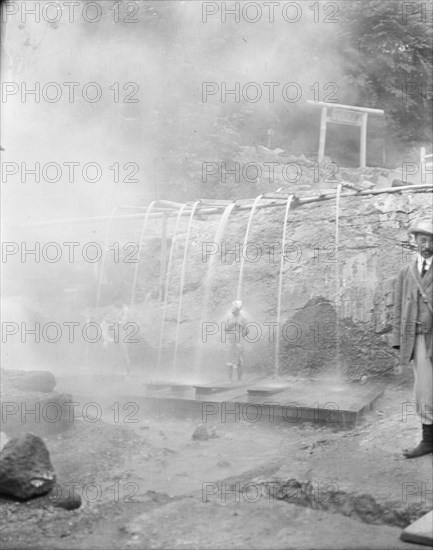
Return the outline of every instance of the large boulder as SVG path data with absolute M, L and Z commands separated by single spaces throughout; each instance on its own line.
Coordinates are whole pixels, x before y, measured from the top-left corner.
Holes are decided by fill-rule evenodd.
M 30 432 L 43 436 L 52 433 L 58 433 L 67 429 L 72 425 L 74 419 L 71 415 L 70 403 L 72 399 L 71 394 L 59 393 L 53 390 L 56 384 L 56 379 L 50 371 L 27 371 L 12 369 L 1 369 L 1 378 L 0 399 L 2 415 L 0 429 L 10 437 L 16 437 Z
M 23 436 L 11 440 L 5 445 L 0 453 L 0 492 L 10 495 L 18 499 L 26 499 L 49 492 L 54 487 L 56 480 L 54 469 L 51 463 L 48 449 L 41 438 L 30 433 Z
M 25 375 L 17 379 L 16 384 L 17 389 L 34 391 L 38 391 L 46 393 L 51 392 L 55 388 L 56 384 L 56 380 L 54 376 L 51 372 L 47 371 L 35 371 L 31 372 L 26 372 Z
M 56 385 L 56 380 L 53 374 L 49 371 L 28 371 L 12 369 L 1 369 L 2 383 L 6 386 L 23 391 L 36 391 L 46 393 L 53 391 Z
M 331 301 L 321 296 L 312 298 L 290 318 L 285 321 L 286 330 L 282 339 L 280 349 L 280 362 L 285 372 L 302 376 L 315 377 L 323 374 L 336 375 L 340 372 L 350 379 L 358 381 L 367 375 L 378 376 L 392 372 L 395 364 L 394 352 L 377 330 L 376 334 L 364 323 L 355 323 L 349 318 L 337 320 L 335 306 Z M 372 360 L 369 350 L 374 340 L 376 363 L 371 364 Z
M 9 437 L 17 437 L 25 434 L 29 432 L 44 436 L 50 434 L 63 432 L 71 427 L 74 421 L 73 409 L 71 407 L 72 397 L 70 394 L 53 392 L 48 393 L 34 392 L 26 392 L 13 389 L 1 392 L 1 404 L 2 416 L 0 425 L 1 431 L 5 432 Z

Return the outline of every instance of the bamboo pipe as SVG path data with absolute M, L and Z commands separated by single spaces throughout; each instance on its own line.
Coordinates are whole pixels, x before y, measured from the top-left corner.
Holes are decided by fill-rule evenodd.
M 341 193 L 340 197 L 352 197 L 396 193 L 400 193 L 408 190 L 412 191 L 433 190 L 433 185 L 429 184 L 420 184 L 397 187 L 391 187 L 380 189 L 372 189 L 347 193 Z M 92 221 L 104 221 L 110 219 L 110 216 L 93 216 L 95 217 L 50 220 L 34 222 L 19 225 L 26 226 L 39 226 L 55 224 L 74 223 L 84 223 Z M 334 193 L 328 193 L 311 197 L 299 198 L 295 196 L 292 207 L 297 207 L 304 204 L 309 204 L 333 199 L 337 195 Z M 256 207 L 258 209 L 274 207 L 281 207 L 286 205 L 287 200 L 283 194 L 280 201 L 277 197 L 269 199 L 274 202 L 258 204 Z M 203 215 L 210 215 L 219 214 L 223 211 L 224 207 L 215 207 L 209 208 L 197 209 L 197 213 Z M 139 214 L 126 214 L 114 217 L 117 220 L 129 220 L 142 218 L 145 214 L 140 212 Z M 154 217 L 159 218 L 168 213 L 167 208 L 158 212 L 150 213 L 148 217 Z M 251 209 L 252 204 L 236 205 L 236 211 L 242 211 Z M 189 216 L 192 210 L 187 210 L 182 213 L 182 216 Z M 173 216 L 177 214 L 176 210 L 172 210 Z M 343 186 L 349 182 L 342 182 Z M 120 207 L 123 208 L 132 208 L 130 207 Z M 267 200 L 265 196 L 263 200 Z

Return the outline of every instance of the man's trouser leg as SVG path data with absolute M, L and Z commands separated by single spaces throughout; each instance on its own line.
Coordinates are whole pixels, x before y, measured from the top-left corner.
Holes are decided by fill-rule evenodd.
M 415 381 L 414 386 L 414 396 L 418 413 L 421 419 L 422 424 L 423 436 L 422 440 L 416 448 L 404 452 L 405 458 L 415 458 L 433 452 L 433 367 L 431 358 L 426 345 L 426 338 L 424 334 L 416 335 L 413 364 Z
M 131 361 L 129 355 L 129 351 L 128 344 L 124 343 L 120 343 L 121 358 L 123 363 L 124 369 L 124 374 L 128 376 L 131 372 Z
M 243 359 L 243 350 L 239 350 L 237 354 L 237 377 L 239 382 L 242 378 L 243 370 L 244 357 Z
M 228 376 L 230 380 L 232 380 L 233 374 L 233 367 L 235 363 L 236 359 L 235 351 L 234 351 L 232 343 L 228 343 L 226 364 L 228 371 Z
M 415 378 L 414 391 L 416 405 L 423 424 L 429 425 L 433 425 L 433 368 L 432 361 L 426 346 L 426 339 L 424 334 L 416 335 L 414 355 L 414 374 Z

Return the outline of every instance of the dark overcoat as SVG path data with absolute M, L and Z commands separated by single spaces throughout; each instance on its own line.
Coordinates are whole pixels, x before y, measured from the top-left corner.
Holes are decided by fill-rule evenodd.
M 432 324 L 433 316 L 425 301 L 421 296 L 416 281 L 418 281 L 431 305 L 432 300 L 433 286 L 433 262 L 425 275 L 421 278 L 417 266 L 416 259 L 401 269 L 396 279 L 394 294 L 393 329 L 392 336 L 392 346 L 400 350 L 400 361 L 401 365 L 407 365 L 413 357 L 416 333 L 416 322 L 421 320 L 423 328 L 426 332 L 426 344 L 432 356 Z

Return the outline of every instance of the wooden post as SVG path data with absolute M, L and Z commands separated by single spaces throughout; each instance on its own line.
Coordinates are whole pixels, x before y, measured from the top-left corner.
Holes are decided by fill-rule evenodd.
M 160 291 L 161 301 L 165 301 L 165 274 L 166 268 L 167 246 L 167 215 L 164 211 L 162 218 L 162 226 L 161 243 L 160 266 L 160 270 L 159 285 Z
M 326 131 L 327 109 L 327 107 L 322 107 L 320 125 L 319 145 L 318 158 L 318 163 L 322 162 L 325 153 Z
M 364 112 L 366 113 L 362 113 L 361 125 L 360 138 L 360 168 L 366 168 L 366 158 L 367 136 L 367 125 L 368 113 Z
M 421 147 L 420 150 L 420 167 L 422 167 L 422 166 L 425 161 L 426 152 L 426 148 L 425 147 Z
M 340 124 L 360 126 L 360 168 L 366 168 L 367 138 L 367 124 L 368 114 L 381 115 L 385 115 L 383 110 L 354 106 L 321 102 L 310 100 L 306 102 L 317 107 L 321 107 L 321 116 L 319 142 L 318 163 L 322 161 L 325 155 L 326 130 L 327 122 Z M 327 109 L 330 109 L 330 117 L 327 116 Z

